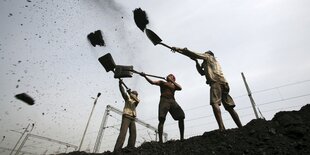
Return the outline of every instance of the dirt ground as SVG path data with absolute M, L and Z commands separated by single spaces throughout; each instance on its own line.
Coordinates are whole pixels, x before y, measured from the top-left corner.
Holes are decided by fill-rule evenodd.
M 310 103 L 297 111 L 280 112 L 276 114 L 272 120 L 268 121 L 261 119 L 256 119 L 251 121 L 243 127 L 239 129 L 230 129 L 222 132 L 217 130 L 209 132 L 205 132 L 203 135 L 189 138 L 183 141 L 175 140 L 177 141 L 169 141 L 163 144 L 156 142 L 148 142 L 143 144 L 139 147 L 131 149 L 125 148 L 118 153 L 106 151 L 100 154 L 105 155 L 123 154 L 130 155 L 194 155 L 198 154 L 205 155 L 209 155 L 216 154 L 221 155 L 228 154 L 232 155 L 253 154 L 261 155 L 278 154 L 305 154 L 310 155 Z M 60 155 L 94 155 L 94 153 L 78 152 L 72 152 L 65 154 Z

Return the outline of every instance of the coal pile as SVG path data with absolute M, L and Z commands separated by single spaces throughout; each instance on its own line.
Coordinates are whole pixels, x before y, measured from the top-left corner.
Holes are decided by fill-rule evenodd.
M 105 155 L 123 154 L 134 155 L 160 155 L 185 155 L 208 154 L 216 154 L 220 155 L 227 154 L 233 155 L 248 154 L 268 155 L 269 154 L 310 154 L 310 103 L 297 111 L 280 112 L 276 114 L 272 120 L 268 121 L 261 119 L 256 119 L 251 121 L 243 127 L 239 129 L 231 129 L 224 131 L 214 130 L 216 131 L 206 132 L 200 136 L 192 137 L 183 141 L 175 140 L 177 141 L 169 141 L 163 144 L 156 142 L 148 142 L 143 144 L 137 148 L 125 148 L 121 150 L 122 151 L 117 153 L 111 152 L 105 152 L 100 154 Z M 71 152 L 66 155 L 87 155 L 93 153 L 79 152 Z

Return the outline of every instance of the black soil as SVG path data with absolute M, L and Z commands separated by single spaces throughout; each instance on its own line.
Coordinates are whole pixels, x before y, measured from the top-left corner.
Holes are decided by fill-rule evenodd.
M 28 104 L 29 105 L 33 105 L 35 102 L 33 98 L 27 94 L 26 93 L 23 93 L 15 95 L 15 99 L 16 98 Z
M 142 31 L 144 31 L 146 29 L 146 25 L 149 24 L 149 21 L 145 11 L 140 8 L 138 8 L 133 11 L 134 16 L 134 20 L 138 28 Z
M 200 136 L 192 137 L 183 141 L 175 140 L 177 141 L 169 141 L 163 144 L 156 142 L 148 142 L 143 144 L 137 148 L 125 148 L 118 152 L 117 153 L 108 151 L 100 154 L 105 155 L 124 154 L 133 155 L 154 155 L 194 155 L 198 154 L 204 155 L 215 154 L 222 155 L 226 154 L 235 155 L 249 154 L 250 155 L 255 154 L 260 155 L 279 154 L 305 154 L 310 155 L 310 105 L 308 104 L 298 111 L 280 112 L 276 114 L 272 120 L 268 121 L 261 119 L 256 119 L 251 121 L 243 127 L 239 129 L 231 129 L 224 131 L 214 130 L 216 131 L 206 132 Z M 66 155 L 90 155 L 94 153 L 78 152 L 71 152 Z
M 87 37 L 91 44 L 95 47 L 97 45 L 101 46 L 105 46 L 105 43 L 102 36 L 101 30 L 96 30 L 98 31 L 93 32 L 95 33 L 91 32 L 91 33 L 87 35 Z

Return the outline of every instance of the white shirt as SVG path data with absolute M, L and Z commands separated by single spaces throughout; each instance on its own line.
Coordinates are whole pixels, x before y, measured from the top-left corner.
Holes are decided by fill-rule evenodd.
M 206 52 L 207 53 L 198 53 L 187 50 L 184 52 L 180 52 L 192 58 L 198 59 L 202 59 L 203 60 L 202 67 L 204 68 L 204 72 L 208 83 L 212 82 L 227 83 L 226 79 L 225 78 L 220 65 L 216 59 L 215 58 L 215 57 L 210 54 Z
M 136 101 L 129 96 L 131 95 L 128 95 L 128 99 L 129 100 L 125 101 L 125 105 L 123 109 L 123 114 L 126 114 L 131 116 L 136 117 Z

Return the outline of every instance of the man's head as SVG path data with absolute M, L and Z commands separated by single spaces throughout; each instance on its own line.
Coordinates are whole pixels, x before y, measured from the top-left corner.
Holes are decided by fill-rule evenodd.
M 166 78 L 168 82 L 170 78 L 172 80 L 175 81 L 176 80 L 175 76 L 172 74 L 169 74 Z
M 130 91 L 129 97 L 130 95 L 129 99 L 130 98 L 134 100 L 135 100 L 135 101 L 136 107 L 137 105 L 140 101 L 138 97 L 138 92 L 136 91 Z
M 214 53 L 211 51 L 209 50 L 204 53 L 209 54 L 213 56 L 214 58 Z
M 131 91 L 131 94 L 133 94 L 137 96 L 138 96 L 138 92 L 136 91 Z

